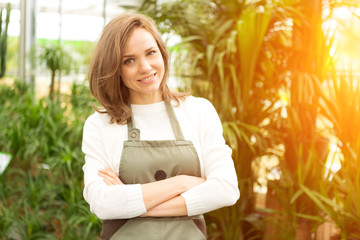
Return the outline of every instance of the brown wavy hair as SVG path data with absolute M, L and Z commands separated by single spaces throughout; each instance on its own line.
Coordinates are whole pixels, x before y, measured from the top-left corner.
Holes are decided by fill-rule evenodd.
M 142 14 L 130 13 L 125 13 L 111 20 L 104 28 L 95 50 L 89 70 L 89 76 L 90 90 L 92 94 L 104 108 L 100 110 L 94 107 L 95 110 L 100 113 L 107 113 L 111 118 L 110 123 L 125 124 L 131 119 L 130 94 L 128 89 L 123 82 L 121 78 L 121 70 L 122 58 L 125 45 L 130 35 L 135 28 L 142 28 L 148 31 L 153 36 L 156 41 L 163 58 L 165 72 L 160 87 L 165 101 L 175 100 L 179 104 L 180 100 L 184 99 L 187 94 L 174 93 L 170 91 L 166 83 L 166 80 L 169 74 L 169 55 L 167 51 L 166 46 L 152 19 Z

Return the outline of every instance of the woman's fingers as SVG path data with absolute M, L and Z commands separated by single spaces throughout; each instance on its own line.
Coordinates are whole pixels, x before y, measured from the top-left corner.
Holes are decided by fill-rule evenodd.
M 112 178 L 112 177 L 100 172 L 98 172 L 98 176 L 102 177 L 103 181 L 108 185 L 110 186 L 115 185 L 117 185 L 116 180 Z
M 103 178 L 103 181 L 109 186 L 114 186 L 117 184 L 114 184 L 114 183 L 110 181 L 105 178 Z
M 123 184 L 116 173 L 114 173 L 111 169 L 105 168 L 107 169 L 100 169 L 98 173 L 99 176 L 103 178 L 104 182 L 108 185 L 118 185 Z

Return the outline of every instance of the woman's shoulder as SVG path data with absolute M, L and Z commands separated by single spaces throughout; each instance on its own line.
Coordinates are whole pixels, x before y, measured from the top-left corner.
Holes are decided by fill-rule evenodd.
M 184 100 L 180 102 L 180 107 L 186 108 L 197 111 L 199 112 L 208 111 L 214 108 L 212 104 L 208 99 L 201 97 L 194 97 L 196 96 L 188 95 Z
M 100 113 L 96 111 L 90 115 L 87 119 L 86 122 L 95 122 L 107 120 L 105 119 L 110 117 L 108 117 L 108 114 L 104 113 Z
M 109 125 L 113 125 L 110 123 L 111 119 L 110 116 L 106 113 L 100 113 L 96 111 L 88 117 L 85 122 L 85 127 L 88 126 L 96 126 L 97 128 L 101 128 L 105 127 Z

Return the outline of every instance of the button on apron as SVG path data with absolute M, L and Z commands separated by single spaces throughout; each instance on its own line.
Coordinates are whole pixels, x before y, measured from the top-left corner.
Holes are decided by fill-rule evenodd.
M 158 181 L 178 175 L 188 175 L 200 177 L 201 175 L 199 158 L 195 149 L 191 141 L 185 140 L 172 106 L 170 102 L 165 101 L 166 108 L 176 140 L 149 141 L 140 140 L 140 130 L 134 127 L 135 126 L 133 118 L 127 123 L 129 140 L 124 142 L 119 171 L 120 180 L 125 184 L 143 184 Z M 140 217 L 121 221 L 117 220 L 104 220 L 100 239 L 122 240 L 141 240 L 145 239 L 150 240 L 202 240 L 206 239 L 206 227 L 204 219 L 202 215 L 199 216 L 185 217 L 148 217 L 144 218 Z
M 166 179 L 167 174 L 162 170 L 159 170 L 155 172 L 154 177 L 157 181 L 163 180 Z

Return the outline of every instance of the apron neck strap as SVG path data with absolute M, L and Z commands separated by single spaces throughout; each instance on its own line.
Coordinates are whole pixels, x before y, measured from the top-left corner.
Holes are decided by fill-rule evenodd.
M 177 140 L 184 140 L 184 137 L 178 121 L 171 103 L 170 101 L 165 101 L 165 104 L 166 108 L 170 121 L 172 127 L 174 132 L 175 138 Z M 140 130 L 136 128 L 135 127 L 134 117 L 132 116 L 130 120 L 127 124 L 128 130 L 128 140 L 136 141 L 140 141 Z
M 132 127 L 135 126 L 134 122 L 133 118 L 134 120 L 133 115 L 130 120 L 130 122 L 129 120 L 127 124 L 128 130 L 128 140 L 133 141 L 140 141 L 140 130 L 136 128 Z
M 173 129 L 176 140 L 184 140 L 184 137 L 179 123 L 174 111 L 173 107 L 171 103 L 171 101 L 165 101 L 165 103 L 169 118 Z

